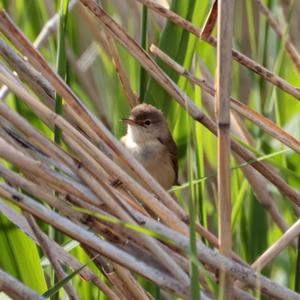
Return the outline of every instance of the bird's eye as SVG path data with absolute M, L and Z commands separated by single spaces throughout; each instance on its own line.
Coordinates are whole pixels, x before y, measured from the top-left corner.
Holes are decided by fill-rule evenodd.
M 147 126 L 149 126 L 151 123 L 151 121 L 149 120 L 147 120 L 143 123 Z

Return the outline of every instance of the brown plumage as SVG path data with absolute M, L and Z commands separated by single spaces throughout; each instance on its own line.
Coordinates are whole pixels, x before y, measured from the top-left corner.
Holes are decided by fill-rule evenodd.
M 141 104 L 132 109 L 129 119 L 122 119 L 128 124 L 127 133 L 121 140 L 121 141 L 131 153 L 164 188 L 168 189 L 173 185 L 177 183 L 178 174 L 177 153 L 177 147 L 172 137 L 165 118 L 162 112 L 153 106 L 148 104 Z

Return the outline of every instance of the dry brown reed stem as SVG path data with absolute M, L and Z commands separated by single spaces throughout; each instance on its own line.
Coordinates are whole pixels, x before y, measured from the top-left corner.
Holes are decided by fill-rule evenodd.
M 202 38 L 204 39 L 208 38 L 211 34 L 214 28 L 217 21 L 218 13 L 218 0 L 213 0 L 211 7 L 206 20 L 203 27 L 201 34 Z
M 292 85 L 285 80 L 259 64 L 245 55 L 233 49 L 232 52 L 233 59 L 251 70 L 259 75 L 266 80 L 270 82 L 279 88 L 292 95 L 300 101 L 300 89 Z M 166 18 L 170 21 L 190 32 L 204 41 L 208 43 L 212 46 L 216 48 L 217 47 L 217 43 L 215 38 L 211 36 L 205 39 L 201 35 L 201 29 L 191 23 L 168 9 L 160 5 L 157 1 L 151 0 L 135 0 L 147 6 L 148 8 L 153 10 Z
M 34 201 L 29 197 L 18 192 L 14 189 L 0 182 L 0 193 L 4 198 L 8 199 L 20 207 L 57 228 L 68 235 L 107 257 L 146 277 L 164 287 L 175 292 L 178 295 L 187 295 L 185 289 L 165 273 L 163 275 L 157 270 L 153 273 L 154 269 L 150 266 L 140 261 L 138 261 L 130 255 L 105 241 L 101 240 L 82 226 L 77 225 L 63 217 Z M 273 282 L 267 278 L 237 263 L 233 262 L 229 259 L 209 249 L 199 240 L 197 246 L 198 253 L 200 260 L 204 262 L 212 268 L 216 270 L 223 266 L 226 272 L 234 278 L 243 282 L 249 287 L 256 289 L 257 280 L 261 283 L 262 293 L 277 299 L 295 299 L 299 300 L 299 295 L 292 291 Z M 188 238 L 160 224 L 161 228 L 164 228 L 166 236 L 172 236 L 175 243 L 181 243 L 184 247 L 184 249 L 188 249 L 189 242 Z
M 284 249 L 291 244 L 294 239 L 300 236 L 300 219 L 292 225 L 276 242 L 272 244 L 272 246 L 265 251 L 251 266 L 253 268 L 260 271 Z
M 61 280 L 66 277 L 66 275 L 62 267 L 58 261 L 57 256 L 57 255 L 53 250 L 51 246 L 48 242 L 43 236 L 42 233 L 33 216 L 25 212 L 26 213 L 24 213 L 29 225 L 31 228 L 43 251 L 44 255 L 48 258 L 51 263 L 52 266 L 58 279 Z M 75 300 L 79 300 L 79 298 L 72 286 L 70 282 L 67 282 L 63 287 L 66 293 L 70 299 Z
M 258 7 L 259 11 L 265 16 L 268 22 L 280 39 L 282 39 L 285 48 L 287 53 L 291 60 L 294 64 L 299 74 L 300 72 L 300 57 L 299 53 L 294 45 L 291 40 L 288 32 L 285 32 L 285 26 L 287 29 L 287 24 L 284 24 L 284 26 L 277 21 L 273 16 L 271 11 L 269 10 L 267 6 L 265 6 L 261 0 L 254 0 L 254 1 Z
M 147 53 L 131 38 L 125 33 L 123 29 L 92 0 L 80 0 L 83 4 L 87 5 L 90 10 L 106 27 L 129 51 L 140 63 L 157 81 L 184 109 L 187 109 L 188 113 L 196 120 L 200 122 L 214 134 L 216 135 L 217 131 L 216 124 L 203 113 L 178 87 L 157 65 Z M 299 206 L 300 204 L 300 195 L 294 190 L 264 162 L 260 161 L 257 161 L 251 165 L 253 167 L 263 175 L 271 182 L 284 194 Z M 246 161 L 256 160 L 255 156 L 232 139 L 231 144 L 232 149 Z
M 110 282 L 112 283 L 116 290 L 116 293 L 122 298 L 120 299 L 129 300 L 137 300 L 128 288 L 118 274 L 114 268 L 113 271 L 110 272 L 108 277 Z M 147 300 L 149 299 L 147 298 L 146 298 Z M 143 299 L 142 297 L 141 299 Z
M 37 300 L 45 300 L 47 299 L 41 296 L 36 292 L 29 288 L 9 274 L 5 272 L 0 268 L 0 290 L 2 291 L 6 294 L 13 299 Z
M 132 108 L 137 105 L 139 104 L 139 100 L 137 96 L 131 88 L 129 80 L 122 66 L 122 64 L 118 54 L 118 50 L 117 49 L 114 41 L 110 34 L 111 33 L 106 32 L 107 43 L 112 59 L 115 68 L 118 76 L 125 95 L 129 103 L 129 106 Z
M 82 249 L 86 252 L 89 257 L 91 258 L 95 257 L 94 262 L 94 263 L 98 269 L 102 271 L 102 272 L 106 277 L 112 286 L 113 291 L 122 299 L 125 297 L 124 295 L 122 282 L 116 274 L 112 266 L 111 262 L 107 261 L 109 260 L 100 255 L 95 251 L 90 248 L 86 247 L 85 245 L 81 244 Z M 126 293 L 127 289 L 125 292 Z
M 97 256 L 94 262 L 97 267 L 102 270 L 102 271 L 113 286 L 114 289 L 121 299 L 128 300 L 135 300 L 139 299 L 144 300 L 149 300 L 149 299 L 140 286 L 140 295 L 139 293 L 140 298 L 135 298 L 136 292 L 136 288 L 134 284 L 126 285 L 125 282 L 125 277 L 132 276 L 128 270 L 127 273 L 122 273 L 117 271 L 115 263 L 109 261 L 103 257 L 99 255 L 93 250 L 84 246 L 82 247 L 90 257 Z M 132 277 L 133 283 L 136 280 Z M 121 266 L 118 267 L 122 268 Z
M 231 258 L 232 249 L 231 214 L 231 181 L 230 158 L 231 149 L 230 146 L 230 102 L 232 74 L 232 57 L 231 52 L 232 46 L 234 6 L 234 0 L 223 0 L 218 2 L 218 37 L 217 54 L 216 89 L 216 94 L 215 109 L 217 126 L 218 154 L 218 229 L 220 253 Z M 223 291 L 223 296 L 225 300 L 230 300 L 233 296 L 233 289 L 231 277 L 224 274 L 224 280 L 221 279 L 221 288 Z M 223 276 L 221 270 L 221 277 Z
M 138 284 L 137 283 L 134 278 L 128 270 L 121 266 L 113 263 L 113 266 L 117 273 L 121 278 L 125 287 L 130 290 L 131 294 L 131 298 L 128 300 L 132 299 L 141 300 L 149 300 L 153 297 L 147 295 L 147 294 L 142 287 Z
M 0 183 L 0 194 L 11 201 L 37 217 L 52 225 L 59 230 L 89 247 L 118 263 L 135 272 L 172 291 L 181 296 L 188 294 L 188 290 L 184 288 L 181 284 L 166 273 L 163 273 L 149 265 L 139 260 L 110 243 L 99 238 L 93 233 L 87 230 L 82 225 L 78 225 L 36 202 L 29 197 L 17 192 L 17 191 L 2 183 Z
M 271 136 L 284 144 L 296 152 L 300 154 L 300 144 L 299 140 L 298 140 L 267 118 L 264 117 L 258 113 L 254 111 L 241 102 L 231 97 L 232 108 L 241 115 L 251 121 Z
M 132 293 L 127 289 L 123 282 L 113 268 L 110 269 L 112 270 L 106 271 L 105 272 L 107 278 L 112 285 L 116 294 L 120 297 L 120 299 L 128 300 L 133 299 Z M 99 264 L 99 260 L 96 260 L 95 263 L 99 269 L 104 269 L 103 265 L 101 265 Z M 89 255 L 89 253 L 87 250 L 86 251 Z
M 115 272 L 116 271 L 111 271 L 107 277 L 109 281 L 112 285 L 116 294 L 123 300 L 128 300 L 132 299 L 132 295 L 128 289 L 126 289 L 123 282 L 122 281 Z M 98 268 L 100 269 L 99 265 L 98 263 Z
M 165 205 L 175 212 L 182 219 L 184 219 L 184 212 L 177 202 L 156 182 L 153 178 L 124 148 L 101 122 L 95 118 L 74 93 L 52 69 L 44 58 L 33 48 L 31 44 L 19 29 L 15 25 L 6 13 L 2 10 L 0 13 L 0 29 L 14 44 L 32 63 L 37 70 L 39 70 L 52 85 L 55 89 L 70 106 L 73 111 L 75 120 L 77 120 L 81 128 L 86 128 L 88 136 L 99 137 L 110 147 L 117 157 L 127 165 L 129 165 L 130 169 L 136 174 L 151 191 L 156 194 Z M 187 231 L 186 226 L 184 226 L 179 222 L 176 226 L 182 230 Z M 101 8 L 96 5 L 99 9 Z
M 271 136 L 278 140 L 296 152 L 300 154 L 300 142 L 281 128 L 275 124 L 275 123 L 259 114 L 241 102 L 231 97 L 231 108 L 237 112 L 244 117 L 251 121 L 256 125 L 262 129 Z M 169 56 L 161 50 L 156 46 L 152 44 L 150 48 L 150 51 L 157 56 L 175 70 L 175 71 L 184 76 L 188 79 L 193 83 L 199 86 L 211 96 L 215 96 L 215 90 L 212 84 L 206 80 L 195 76 L 190 72 L 180 65 Z

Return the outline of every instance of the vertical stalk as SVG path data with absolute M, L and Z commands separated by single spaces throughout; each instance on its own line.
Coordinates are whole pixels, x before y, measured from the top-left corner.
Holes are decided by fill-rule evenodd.
M 67 20 L 69 0 L 60 0 L 59 13 L 58 27 L 57 36 L 57 47 L 56 66 L 56 70 L 58 74 L 59 74 L 61 78 L 66 79 L 67 71 L 67 63 L 65 47 L 65 39 Z M 63 111 L 63 99 L 56 93 L 55 106 L 55 111 L 58 115 L 62 115 Z M 62 132 L 59 127 L 55 125 L 54 130 L 54 142 L 61 145 L 62 136 Z M 55 229 L 54 235 L 55 239 L 58 243 L 62 243 L 62 237 L 60 233 Z
M 196 158 L 197 165 L 196 172 L 196 178 L 201 178 L 205 176 L 204 157 L 203 133 L 203 127 L 196 123 L 195 126 L 195 134 L 196 146 L 195 144 Z M 206 197 L 205 192 L 205 181 L 201 181 L 200 183 L 196 185 L 195 190 L 196 188 L 197 202 L 198 206 L 197 208 L 199 223 L 206 227 L 207 227 L 206 209 L 205 204 Z M 201 88 L 196 85 L 195 88 L 195 102 L 197 106 L 203 109 L 202 101 L 201 96 Z M 196 71 L 196 76 L 200 77 L 200 69 L 199 65 L 196 65 L 195 73 Z M 205 243 L 207 242 L 204 238 L 203 241 Z
M 56 66 L 56 70 L 58 74 L 59 74 L 61 78 L 66 79 L 67 71 L 67 63 L 65 47 L 65 38 L 68 12 L 69 0 L 60 0 L 59 5 L 59 15 L 57 37 L 57 47 Z M 63 111 L 63 100 L 60 95 L 56 94 L 55 105 L 55 111 L 58 115 L 62 115 Z M 54 142 L 61 145 L 62 137 L 62 132 L 60 128 L 55 125 L 54 130 Z M 60 231 L 54 230 L 53 235 L 54 233 L 54 238 L 57 243 L 62 244 L 63 242 L 63 236 Z M 54 284 L 58 282 L 59 279 L 55 276 L 53 277 Z M 52 297 L 54 299 L 59 299 L 59 292 Z
M 141 40 L 141 45 L 144 50 L 147 51 L 148 43 L 147 35 L 148 27 L 148 8 L 144 5 L 143 4 L 142 11 L 142 21 Z M 146 88 L 147 82 L 147 74 L 144 68 L 141 65 L 140 72 L 140 84 L 139 88 L 140 96 L 140 102 L 143 103 L 145 99 Z
M 216 97 L 216 117 L 218 125 L 218 187 L 219 221 L 218 219 L 220 252 L 227 256 L 231 255 L 232 242 L 231 223 L 231 205 L 230 154 L 230 109 L 232 54 L 231 55 L 233 29 L 234 7 L 234 0 L 219 0 L 218 5 L 218 36 L 217 59 Z M 232 299 L 232 283 L 230 277 L 221 272 L 220 277 L 222 284 L 220 290 L 225 300 Z
M 64 79 L 66 78 L 67 70 L 67 64 L 65 46 L 65 39 L 67 20 L 68 8 L 69 0 L 60 0 L 59 15 L 58 27 L 57 38 L 57 47 L 56 66 L 56 70 L 59 75 Z M 63 100 L 57 93 L 55 104 L 55 112 L 61 116 L 63 109 Z M 61 143 L 61 138 L 62 134 L 60 128 L 55 126 L 54 133 L 54 141 L 59 144 Z
M 193 184 L 194 176 L 194 166 L 193 151 L 191 135 L 187 135 L 187 150 L 188 172 L 189 192 L 188 196 L 189 202 L 188 200 L 189 218 L 189 233 L 190 243 L 189 247 L 190 247 L 189 251 L 190 255 L 190 276 L 191 280 L 190 289 L 190 300 L 196 300 L 200 299 L 199 273 L 198 267 L 197 263 L 195 263 L 194 259 L 197 258 L 196 233 L 196 221 L 197 211 L 195 187 Z M 189 116 L 186 112 L 186 120 L 188 132 L 192 132 L 191 128 L 192 124 Z

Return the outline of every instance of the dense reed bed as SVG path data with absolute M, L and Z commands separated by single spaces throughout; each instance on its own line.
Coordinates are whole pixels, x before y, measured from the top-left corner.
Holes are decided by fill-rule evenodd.
M 23 1 L 19 0 L 2 1 L 0 15 L 0 178 L 0 298 L 5 294 L 14 299 L 235 299 L 300 299 L 300 167 L 300 108 L 299 1 L 220 1 L 198 0 L 181 1 L 127 0 L 100 1 L 92 0 Z M 127 117 L 131 108 L 142 102 L 150 103 L 163 110 L 178 148 L 179 170 L 179 185 L 166 192 L 118 141 L 127 128 L 118 120 Z

